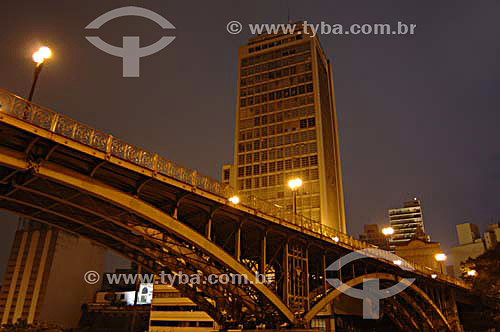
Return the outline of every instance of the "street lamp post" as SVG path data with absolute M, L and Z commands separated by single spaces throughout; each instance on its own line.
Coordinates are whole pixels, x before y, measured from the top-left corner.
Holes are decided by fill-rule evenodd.
M 391 227 L 385 227 L 382 229 L 382 233 L 386 236 L 389 236 L 394 234 L 394 229 Z
M 387 248 L 383 248 L 386 249 L 391 250 L 390 243 L 391 238 L 394 233 L 394 229 L 393 228 L 389 226 L 390 227 L 385 227 L 382 229 L 382 233 L 385 237 L 386 243 Z
M 289 188 L 292 190 L 293 200 L 293 210 L 294 216 L 297 212 L 297 206 L 296 201 L 297 191 L 303 184 L 303 183 L 302 179 L 299 178 L 289 179 L 288 184 Z
M 33 59 L 36 65 L 35 66 L 34 77 L 30 92 L 29 94 L 28 101 L 32 101 L 33 96 L 38 78 L 40 74 L 44 64 L 45 60 L 51 57 L 52 53 L 49 47 L 43 46 L 38 49 L 33 55 Z
M 437 261 L 440 268 L 441 275 L 442 274 L 444 274 L 444 261 L 446 261 L 447 257 L 444 253 L 437 253 L 435 256 L 435 260 Z

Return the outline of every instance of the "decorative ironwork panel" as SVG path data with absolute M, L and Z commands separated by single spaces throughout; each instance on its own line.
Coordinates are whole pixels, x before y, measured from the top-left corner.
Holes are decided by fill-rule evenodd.
M 130 161 L 135 164 L 140 164 L 141 156 L 141 149 L 140 149 L 133 145 L 127 144 L 126 150 L 126 160 Z
M 102 132 L 95 130 L 94 129 L 94 134 L 92 138 L 91 146 L 101 151 L 106 152 L 107 142 L 109 137 L 110 136 Z
M 116 157 L 122 158 L 122 159 L 126 160 L 126 152 L 127 144 L 120 140 L 115 138 L 113 138 L 111 146 L 111 154 Z
M 45 129 L 50 130 L 53 118 L 54 118 L 55 114 L 55 113 L 50 111 L 43 108 L 38 107 L 35 112 L 32 119 L 32 123 L 36 125 Z
M 59 116 L 56 127 L 55 132 L 69 138 L 73 138 L 73 131 L 76 124 L 76 121 L 64 116 Z
M 155 154 L 145 151 L 143 151 L 141 162 L 141 165 L 149 169 L 153 170 L 154 168 L 154 158 Z
M 91 128 L 81 124 L 77 124 L 76 127 L 74 137 L 75 140 L 86 145 L 91 145 L 91 138 L 93 129 L 91 129 Z
M 13 114 L 11 113 L 14 107 L 12 105 L 16 100 L 17 99 L 13 96 L 7 93 L 5 93 L 2 91 L 0 91 L 0 111 L 3 112 L 10 114 Z

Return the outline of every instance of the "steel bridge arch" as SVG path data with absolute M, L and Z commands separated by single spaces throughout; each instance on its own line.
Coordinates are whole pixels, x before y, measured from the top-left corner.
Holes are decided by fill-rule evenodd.
M 136 197 L 100 182 L 93 178 L 50 162 L 46 160 L 35 163 L 26 160 L 26 155 L 2 149 L 0 149 L 0 164 L 21 171 L 31 171 L 37 176 L 81 191 L 117 206 L 144 219 L 200 249 L 205 253 L 209 255 L 234 273 L 246 276 L 252 287 L 263 296 L 292 324 L 296 324 L 296 318 L 294 314 L 273 291 L 263 284 L 259 283 L 254 274 L 227 252 L 193 229 L 172 216 Z M 11 211 L 18 214 L 18 211 Z M 194 298 L 195 302 L 199 299 Z
M 331 303 L 339 296 L 343 294 L 340 290 L 335 288 L 326 295 L 309 310 L 304 316 L 304 321 L 307 322 L 311 321 L 327 304 Z M 348 286 L 353 287 L 362 284 L 364 279 L 377 279 L 398 282 L 402 281 L 404 279 L 396 275 L 385 273 L 371 273 L 356 277 L 344 283 Z M 414 283 L 411 283 L 408 288 L 412 289 L 414 291 L 428 304 L 429 304 L 445 325 L 448 331 L 453 331 L 450 324 L 442 312 L 430 297 Z M 422 309 L 421 310 L 415 309 L 429 326 L 434 327 L 432 322 Z M 409 303 L 414 307 L 415 303 Z M 409 299 L 405 295 L 404 299 Z

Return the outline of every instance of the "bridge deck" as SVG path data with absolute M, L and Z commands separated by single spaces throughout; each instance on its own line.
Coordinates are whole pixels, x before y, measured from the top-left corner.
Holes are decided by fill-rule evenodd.
M 240 196 L 240 204 L 234 204 L 229 201 L 230 197 L 237 194 L 235 190 L 195 171 L 184 167 L 155 154 L 123 141 L 99 130 L 92 128 L 61 114 L 27 101 L 4 90 L 0 90 L 0 148 L 24 152 L 31 150 L 35 145 L 54 161 L 76 171 L 93 176 L 99 180 L 120 188 L 125 192 L 135 193 L 139 192 L 148 200 L 158 206 L 165 197 L 178 196 L 188 192 L 193 194 L 190 199 L 198 200 L 199 204 L 209 206 L 216 204 L 226 213 L 250 217 L 261 222 L 267 222 L 299 233 L 330 245 L 338 246 L 348 250 L 358 250 L 374 247 L 370 244 L 360 241 L 326 226 L 299 215 L 295 215 L 275 205 L 252 196 Z M 445 275 L 440 274 L 436 279 L 463 288 L 470 288 L 467 284 Z M 411 262 L 415 273 L 429 278 L 434 272 L 428 268 Z M 385 263 L 393 265 L 389 257 L 380 259 Z M 12 174 L 6 172 L 4 184 Z M 165 210 L 173 210 L 166 201 Z

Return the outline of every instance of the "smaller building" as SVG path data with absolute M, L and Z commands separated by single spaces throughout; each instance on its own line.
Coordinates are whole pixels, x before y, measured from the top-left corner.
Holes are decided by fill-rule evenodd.
M 89 302 L 82 307 L 82 315 L 80 320 L 79 327 L 82 330 L 116 332 L 128 331 L 143 332 L 147 330 L 149 324 L 150 306 L 152 299 L 153 283 L 139 283 L 141 279 L 135 283 L 129 283 L 127 278 L 119 278 L 120 282 L 115 283 L 109 281 L 117 279 L 108 277 L 112 273 L 105 273 L 103 280 L 103 284 L 100 290 L 95 295 L 94 301 Z M 115 269 L 114 276 L 137 276 L 137 266 L 133 264 L 130 269 Z M 153 280 L 152 274 L 150 279 L 145 277 L 143 279 Z
M 470 258 L 475 258 L 484 253 L 485 251 L 485 246 L 483 241 L 480 237 L 478 228 L 475 224 L 466 223 L 457 225 L 456 224 L 457 236 L 459 244 L 460 245 L 450 248 L 449 262 L 453 266 L 454 278 L 462 278 L 461 264 L 465 262 Z
M 416 233 L 419 228 L 425 233 L 422 208 L 420 200 L 413 198 L 415 199 L 404 203 L 403 207 L 391 209 L 388 210 L 390 226 L 394 229 L 394 233 L 390 238 L 391 249 L 394 250 L 394 247 L 400 245 L 405 245 L 414 238 Z M 430 242 L 430 237 L 427 236 L 426 240 Z
M 389 243 L 388 239 L 382 232 L 379 228 L 377 224 L 364 224 L 364 232 L 359 235 L 359 239 L 369 243 L 376 246 L 381 249 L 385 250 L 389 250 Z
M 232 187 L 232 188 L 236 188 L 236 176 L 235 169 L 234 165 L 230 164 L 226 164 L 222 166 L 222 182 L 224 185 L 228 185 Z
M 147 331 L 150 312 L 150 305 L 137 305 L 137 306 L 115 303 L 97 303 L 93 302 L 82 306 L 82 316 L 80 323 L 79 330 L 86 331 L 95 331 L 118 332 L 128 331 L 141 332 Z M 134 328 L 130 329 L 133 324 Z
M 435 259 L 435 255 L 438 254 L 443 253 L 439 242 L 429 242 L 422 239 L 415 238 L 404 245 L 400 245 L 395 247 L 395 254 L 400 257 L 410 262 L 413 262 L 427 267 L 437 272 L 442 273 L 446 273 L 445 268 L 443 262 L 439 262 Z
M 487 229 L 484 233 L 484 238 L 485 246 L 487 250 L 491 250 L 495 248 L 500 242 L 500 222 L 497 223 L 488 225 Z
M 479 229 L 477 225 L 469 223 L 466 223 L 462 224 L 456 225 L 456 228 L 459 245 L 464 245 L 472 243 L 476 240 L 481 238 Z

